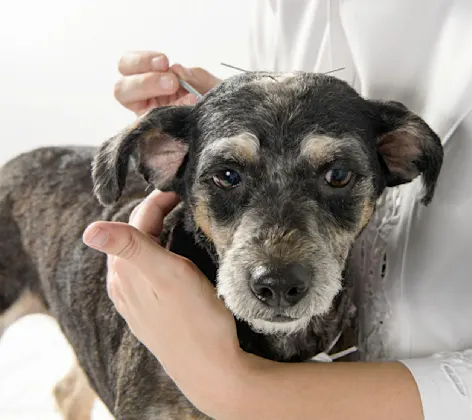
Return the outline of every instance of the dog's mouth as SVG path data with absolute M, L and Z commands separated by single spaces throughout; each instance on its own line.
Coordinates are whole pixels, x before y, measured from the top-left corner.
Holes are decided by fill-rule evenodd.
M 260 319 L 267 322 L 279 323 L 282 323 L 296 321 L 297 319 L 285 315 L 277 314 L 279 315 L 275 315 L 272 317 L 264 319 Z

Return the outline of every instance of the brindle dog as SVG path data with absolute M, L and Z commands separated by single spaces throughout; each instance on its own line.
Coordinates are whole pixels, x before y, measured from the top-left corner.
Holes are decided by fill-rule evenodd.
M 55 390 L 68 419 L 77 414 L 70 406 L 90 407 L 76 401 L 90 395 L 87 382 L 118 420 L 205 418 L 179 391 L 156 360 L 132 334 L 106 295 L 106 256 L 83 245 L 81 237 L 86 225 L 96 220 L 127 221 L 131 211 L 145 195 L 147 184 L 159 189 L 177 191 L 183 203 L 167 219 L 163 239 L 170 249 L 192 260 L 205 273 L 236 318 L 242 349 L 278 361 L 303 361 L 326 349 L 340 331 L 348 338 L 355 329 L 350 298 L 348 254 L 356 238 L 367 224 L 384 189 L 409 182 L 422 174 L 424 185 L 423 204 L 431 202 L 444 155 L 439 138 L 425 122 L 400 103 L 365 100 L 344 82 L 327 75 L 302 73 L 284 74 L 257 72 L 233 76 L 208 93 L 196 106 L 154 108 L 133 125 L 98 148 L 47 147 L 24 154 L 7 163 L 0 171 L 0 308 L 5 326 L 23 313 L 41 308 L 55 317 L 74 350 L 80 367 Z

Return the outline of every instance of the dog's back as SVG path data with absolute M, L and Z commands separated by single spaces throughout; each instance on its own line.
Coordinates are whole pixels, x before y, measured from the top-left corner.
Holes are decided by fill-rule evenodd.
M 92 386 L 112 412 L 116 412 L 117 418 L 133 419 L 133 413 L 140 413 L 139 418 L 147 419 L 146 412 L 152 418 L 182 418 L 196 411 L 185 399 L 163 371 L 154 357 L 136 340 L 114 308 L 106 293 L 106 256 L 83 245 L 81 237 L 86 226 L 96 220 L 127 221 L 131 211 L 142 197 L 146 186 L 141 177 L 132 177 L 127 184 L 125 196 L 115 205 L 104 209 L 94 197 L 90 169 L 95 149 L 85 148 L 41 148 L 19 156 L 0 169 L 0 332 L 19 317 L 32 312 L 45 311 L 54 316 L 74 349 L 81 367 L 85 372 Z M 166 405 L 184 410 L 178 413 L 167 411 Z

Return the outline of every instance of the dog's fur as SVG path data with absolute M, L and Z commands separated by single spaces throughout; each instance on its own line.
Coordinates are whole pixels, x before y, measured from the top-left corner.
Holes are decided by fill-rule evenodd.
M 352 281 L 347 263 L 352 243 L 370 219 L 376 201 L 385 188 L 402 184 L 422 175 L 424 183 L 423 204 L 431 202 L 444 155 L 440 141 L 423 120 L 398 103 L 364 100 L 347 84 L 331 76 L 301 73 L 288 75 L 259 72 L 239 75 L 227 80 L 207 94 L 196 106 L 156 108 L 139 119 L 134 125 L 108 141 L 97 151 L 91 148 L 43 148 L 22 155 L 6 164 L 0 171 L 0 310 L 5 318 L 27 298 L 54 316 L 71 344 L 91 386 L 118 419 L 179 419 L 204 417 L 183 397 L 153 356 L 135 339 L 107 297 L 105 281 L 106 261 L 104 255 L 85 246 L 80 238 L 86 226 L 94 220 L 127 221 L 131 210 L 139 203 L 149 182 L 155 188 L 179 192 L 183 202 L 167 219 L 163 239 L 170 249 L 194 261 L 216 286 L 219 294 L 236 317 L 241 346 L 245 350 L 277 361 L 303 361 L 326 349 L 341 330 L 348 340 L 355 336 L 350 290 Z M 298 303 L 274 308 L 254 296 L 248 281 L 256 270 L 275 270 L 296 263 L 309 275 L 307 294 Z M 334 188 L 325 179 L 333 168 L 352 172 L 351 180 L 344 188 Z M 239 173 L 239 185 L 225 190 L 216 185 L 227 170 Z

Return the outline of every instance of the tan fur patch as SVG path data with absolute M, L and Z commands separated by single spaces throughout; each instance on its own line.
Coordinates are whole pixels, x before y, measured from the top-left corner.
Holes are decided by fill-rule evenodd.
M 301 156 L 309 160 L 315 164 L 322 162 L 328 161 L 335 151 L 337 150 L 336 139 L 332 137 L 323 135 L 309 135 L 302 141 L 301 146 Z
M 256 162 L 259 157 L 259 147 L 260 149 L 259 140 L 255 136 L 249 133 L 245 133 L 241 135 L 234 138 L 228 139 L 231 144 L 232 153 L 243 162 Z
M 17 301 L 0 316 L 0 335 L 9 326 L 22 317 L 31 314 L 38 313 L 42 313 L 47 314 L 47 310 L 39 297 L 28 290 L 26 290 Z
M 65 420 L 90 420 L 93 406 L 97 396 L 91 387 L 85 374 L 77 362 L 61 381 L 55 387 L 53 392 L 55 397 L 58 408 Z
M 243 164 L 257 162 L 259 158 L 260 144 L 256 136 L 250 133 L 244 133 L 232 137 L 222 138 L 211 143 L 202 152 L 202 154 L 198 164 L 197 172 L 201 172 L 213 158 L 224 158 L 236 160 Z
M 231 227 L 223 227 L 212 223 L 210 210 L 208 206 L 207 201 L 203 196 L 197 196 L 197 203 L 194 212 L 194 220 L 196 225 L 214 245 L 218 253 L 224 252 L 228 247 L 233 235 L 233 231 Z
M 263 248 L 267 256 L 274 257 L 286 262 L 295 262 L 305 257 L 306 251 L 304 244 L 298 239 L 297 231 L 285 231 L 282 229 L 272 229 L 269 230 L 266 238 L 263 243 Z
M 368 224 L 371 218 L 374 211 L 374 204 L 368 199 L 367 198 L 364 202 L 363 209 L 361 217 L 359 224 L 358 233 Z
M 211 228 L 209 212 L 209 209 L 205 199 L 201 197 L 197 197 L 197 203 L 195 207 L 194 214 L 194 220 L 196 225 L 205 235 L 209 240 L 212 240 Z

